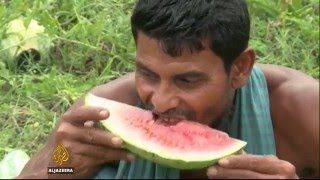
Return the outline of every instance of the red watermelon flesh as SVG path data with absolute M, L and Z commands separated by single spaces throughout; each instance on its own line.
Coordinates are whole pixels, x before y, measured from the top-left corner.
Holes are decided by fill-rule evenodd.
M 206 167 L 215 163 L 220 159 L 226 156 L 237 153 L 245 147 L 247 143 L 243 141 L 229 137 L 227 133 L 213 129 L 208 126 L 195 122 L 187 120 L 159 119 L 154 119 L 153 114 L 149 111 L 143 109 L 96 96 L 92 94 L 88 94 L 85 101 L 86 105 L 102 107 L 108 109 L 110 116 L 105 120 L 101 121 L 102 125 L 109 131 L 123 139 L 127 149 L 141 157 L 163 165 L 180 169 L 196 169 Z

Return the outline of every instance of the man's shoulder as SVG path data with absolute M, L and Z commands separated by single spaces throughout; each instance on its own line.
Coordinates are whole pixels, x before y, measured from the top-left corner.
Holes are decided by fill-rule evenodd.
M 319 92 L 319 82 L 311 77 L 296 70 L 280 66 L 270 65 L 258 65 L 264 73 L 267 82 L 270 100 L 270 107 L 272 120 L 277 141 L 277 148 L 280 148 L 279 152 L 282 158 L 295 162 L 299 172 L 306 167 L 310 167 L 315 170 L 314 175 L 319 176 Z
M 294 69 L 288 68 L 283 66 L 273 65 L 258 64 L 258 67 L 261 69 L 265 76 L 271 101 L 273 99 L 272 103 L 278 103 L 282 104 L 285 102 L 292 102 L 293 107 L 297 107 L 298 103 L 302 105 L 305 105 L 310 103 L 314 104 L 314 103 L 318 102 L 319 96 L 319 81 L 306 74 Z M 286 104 L 287 107 L 290 107 L 290 104 Z
M 310 109 L 315 113 L 319 113 L 319 82 L 315 79 L 297 70 L 289 68 L 283 66 L 271 65 L 266 65 L 260 64 L 257 66 L 261 69 L 265 76 L 268 88 L 271 106 L 271 107 L 278 108 L 273 110 L 274 113 L 278 113 L 295 116 L 299 113 L 302 115 L 306 115 L 303 113 L 309 113 Z M 289 111 L 285 114 L 284 111 Z
M 310 76 L 298 70 L 297 70 L 283 66 L 278 65 L 264 64 L 257 64 L 257 65 L 263 72 L 265 76 L 267 83 L 269 91 L 272 92 L 276 90 L 278 90 L 285 86 L 292 86 L 296 83 L 296 87 L 293 88 L 301 88 L 301 87 L 313 85 L 314 86 L 319 86 L 319 82 L 317 80 Z M 286 91 L 286 89 L 283 90 Z
M 91 93 L 101 97 L 118 101 L 124 103 L 132 105 L 136 105 L 136 103 L 140 100 L 136 91 L 135 84 L 134 73 L 129 73 L 127 74 L 109 82 L 95 87 L 91 90 Z

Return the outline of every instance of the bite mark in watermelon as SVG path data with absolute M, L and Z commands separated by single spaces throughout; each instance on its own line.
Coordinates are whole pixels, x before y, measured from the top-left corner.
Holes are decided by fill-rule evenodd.
M 240 152 L 246 146 L 247 142 L 237 139 L 229 137 L 227 133 L 213 129 L 208 126 L 196 122 L 185 120 L 180 120 L 175 123 L 170 122 L 165 120 L 160 123 L 154 119 L 153 114 L 149 111 L 137 107 L 111 100 L 99 97 L 89 93 L 85 99 L 85 105 L 90 106 L 103 107 L 109 110 L 109 115 L 108 119 L 100 121 L 104 128 L 123 139 L 125 148 L 137 155 L 143 158 L 162 165 L 179 169 L 201 169 L 212 165 L 222 158 Z

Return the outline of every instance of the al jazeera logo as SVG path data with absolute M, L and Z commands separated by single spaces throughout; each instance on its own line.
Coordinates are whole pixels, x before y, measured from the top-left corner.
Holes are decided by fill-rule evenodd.
M 52 158 L 54 162 L 59 166 L 57 167 L 48 167 L 48 174 L 73 174 L 74 172 L 74 168 L 70 167 L 63 167 L 63 163 L 64 164 L 69 160 L 69 156 L 68 152 L 65 147 L 61 144 L 59 145 L 58 145 L 52 155 Z

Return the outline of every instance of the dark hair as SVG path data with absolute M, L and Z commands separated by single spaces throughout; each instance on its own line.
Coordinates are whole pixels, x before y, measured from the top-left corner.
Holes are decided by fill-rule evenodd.
M 192 51 L 202 51 L 207 44 L 214 53 L 223 59 L 226 71 L 229 72 L 232 62 L 248 45 L 250 33 L 250 21 L 247 7 L 244 0 L 138 0 L 134 9 L 131 19 L 132 32 L 135 40 L 137 39 L 138 30 L 144 33 L 149 37 L 157 39 L 166 54 L 173 56 L 179 56 L 183 48 L 188 48 Z

